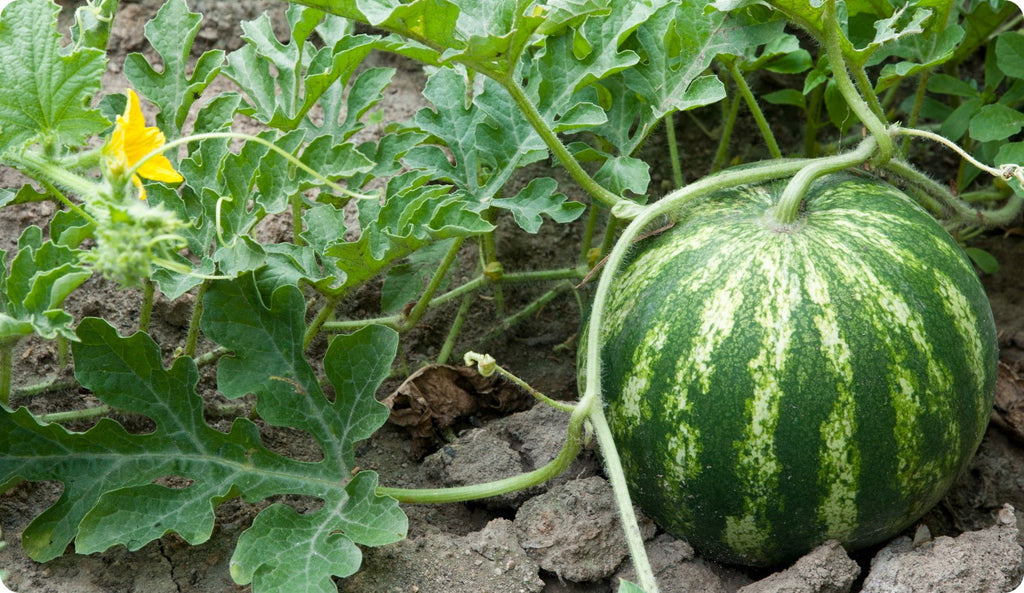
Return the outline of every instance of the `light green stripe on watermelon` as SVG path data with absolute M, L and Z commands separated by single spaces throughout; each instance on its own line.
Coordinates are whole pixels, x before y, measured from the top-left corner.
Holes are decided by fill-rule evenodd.
M 696 317 L 697 332 L 704 338 L 691 344 L 693 349 L 678 357 L 671 353 L 663 368 L 672 369 L 673 384 L 680 387 L 674 400 L 665 400 L 669 408 L 662 411 L 665 416 L 678 418 L 677 429 L 669 435 L 667 451 L 670 458 L 666 464 L 663 488 L 674 489 L 699 475 L 701 470 L 702 434 L 695 425 L 687 421 L 693 405 L 691 394 L 698 397 L 707 390 L 715 369 L 711 361 L 712 354 L 732 332 L 737 312 L 744 307 L 745 296 L 741 288 L 753 260 L 749 257 L 733 263 L 732 273 L 721 280 L 721 288 L 713 293 Z M 700 281 L 708 282 L 708 272 L 724 269 L 712 262 L 690 276 L 682 276 L 667 299 L 672 302 L 683 302 L 686 294 Z M 689 314 L 684 309 L 673 314 L 670 323 L 678 323 L 675 317 Z M 664 349 L 659 349 L 664 357 Z
M 818 332 L 822 350 L 833 374 L 837 396 L 826 419 L 821 425 L 820 431 L 822 446 L 818 483 L 825 493 L 818 510 L 818 516 L 832 537 L 839 538 L 850 535 L 857 527 L 857 513 L 856 498 L 861 468 L 859 452 L 848 447 L 856 431 L 856 403 L 853 393 L 854 374 L 851 362 L 851 350 L 841 329 L 835 309 L 831 308 L 830 292 L 827 282 L 808 258 L 804 270 L 804 287 L 809 298 L 820 310 L 814 317 L 814 325 Z
M 937 275 L 936 280 L 945 305 L 947 315 L 954 321 L 957 332 L 964 337 L 968 344 L 966 352 L 970 359 L 969 366 L 973 373 L 974 381 L 974 388 L 979 392 L 984 392 L 986 377 L 982 371 L 985 367 L 984 355 L 985 351 L 984 344 L 979 332 L 979 324 L 966 297 L 953 283 L 951 279 L 943 275 Z M 979 423 L 985 423 L 991 412 L 989 406 L 979 406 Z
M 631 359 L 634 371 L 622 387 L 622 396 L 618 405 L 624 413 L 623 417 L 638 419 L 649 418 L 652 412 L 648 402 L 643 399 L 649 388 L 651 380 L 655 375 L 654 364 L 660 356 L 660 350 L 668 340 L 670 328 L 668 323 L 664 321 L 657 324 L 646 334 L 641 342 L 640 347 L 635 350 Z M 625 431 L 633 430 L 640 425 L 640 421 L 629 424 L 619 424 L 618 429 Z
M 757 552 L 773 534 L 766 518 L 770 505 L 777 504 L 774 500 L 782 468 L 775 448 L 775 432 L 778 424 L 783 390 L 779 380 L 785 371 L 794 329 L 790 321 L 793 311 L 801 306 L 800 281 L 794 273 L 784 252 L 765 249 L 759 252 L 755 265 L 758 273 L 766 278 L 761 301 L 754 307 L 754 320 L 763 330 L 757 355 L 748 363 L 748 371 L 753 381 L 753 391 L 747 405 L 749 419 L 745 433 L 740 441 L 736 470 L 745 487 L 742 513 L 726 519 L 724 538 L 734 549 L 746 552 Z

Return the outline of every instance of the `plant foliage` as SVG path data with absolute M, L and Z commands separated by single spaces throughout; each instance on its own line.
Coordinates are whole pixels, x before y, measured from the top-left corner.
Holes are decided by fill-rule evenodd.
M 267 15 L 241 25 L 243 45 L 235 51 L 193 51 L 204 20 L 182 0 L 167 0 L 144 29 L 152 53 L 128 55 L 121 67 L 132 88 L 155 110 L 155 123 L 168 142 L 157 142 L 183 180 L 180 184 L 146 181 L 144 203 L 128 182 L 137 171 L 112 171 L 101 150 L 125 105 L 124 95 L 104 89 L 105 47 L 117 0 L 90 0 L 79 7 L 67 42 L 58 27 L 59 7 L 50 0 L 15 0 L 0 9 L 0 162 L 32 177 L 37 183 L 0 190 L 0 208 L 47 200 L 59 205 L 47 228 L 29 226 L 0 266 L 0 485 L 54 479 L 65 486 L 61 499 L 32 522 L 23 541 L 32 558 L 45 562 L 73 547 L 84 554 L 122 544 L 133 550 L 172 531 L 194 544 L 210 537 L 216 505 L 232 497 L 252 502 L 287 494 L 317 499 L 317 510 L 304 514 L 279 501 L 262 511 L 237 543 L 231 576 L 257 591 L 335 591 L 332 579 L 358 570 L 362 546 L 384 545 L 404 536 L 407 519 L 373 472 L 355 471 L 354 444 L 371 436 L 388 415 L 373 395 L 391 371 L 401 336 L 419 323 L 426 310 L 462 301 L 436 362 L 456 354 L 465 313 L 483 293 L 499 315 L 493 329 L 506 329 L 597 271 L 624 225 L 675 212 L 670 206 L 717 184 L 746 183 L 865 164 L 895 177 L 963 243 L 989 227 L 1013 224 L 1024 198 L 1019 165 L 1024 159 L 1024 54 L 1019 9 L 1011 2 L 783 0 L 645 0 L 639 3 L 604 0 L 293 0 L 286 11 L 287 36 L 277 35 Z M 79 433 L 31 413 L 12 382 L 13 352 L 31 339 L 72 343 L 75 379 L 117 414 Z M 128 259 L 142 276 L 113 278 L 126 287 L 143 286 L 138 332 L 129 335 L 102 319 L 75 319 L 63 304 L 87 279 Z M 571 266 L 554 270 L 512 270 L 499 259 L 496 236 L 544 232 L 583 219 L 583 239 Z M 423 107 L 404 119 L 389 116 L 385 99 L 398 71 L 369 59 L 384 52 L 424 65 Z M 189 332 L 182 344 L 159 344 L 146 332 L 156 290 L 169 300 L 195 296 Z M 211 403 L 196 388 L 208 365 L 215 365 L 217 393 L 255 401 L 254 420 L 239 417 L 225 434 L 207 424 L 202 410 Z M 318 447 L 318 462 L 287 458 L 266 448 L 256 423 L 304 431 Z M 948 178 L 933 181 L 909 162 L 934 160 L 917 135 L 951 146 L 965 157 Z M 508 312 L 502 289 L 521 281 L 527 286 L 562 281 L 521 310 Z M 379 310 L 352 319 L 340 302 L 381 278 Z M 601 395 L 591 380 L 573 414 L 564 463 Z M 258 231 L 269 217 L 291 222 L 291 236 L 268 242 Z M 741 171 L 684 183 L 735 162 L 789 156 Z M 749 114 L 759 132 L 733 138 L 739 114 Z M 986 271 L 998 265 L 990 255 L 973 246 L 966 251 Z M 718 147 L 710 162 L 688 161 L 702 142 Z M 145 433 L 123 419 L 138 415 L 156 427 Z M 847 151 L 865 133 L 873 144 L 866 153 Z M 451 273 L 456 262 L 468 262 L 470 281 Z M 218 76 L 230 79 L 235 90 L 213 93 Z M 452 496 L 486 497 L 487 488 Z M 311 348 L 319 335 L 326 352 Z

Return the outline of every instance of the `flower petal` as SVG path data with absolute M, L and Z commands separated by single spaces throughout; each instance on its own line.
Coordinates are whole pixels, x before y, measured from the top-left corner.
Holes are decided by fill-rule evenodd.
M 164 155 L 156 155 L 145 162 L 137 171 L 138 175 L 147 179 L 171 183 L 183 182 L 183 178 L 179 173 L 175 171 L 170 161 Z
M 141 178 L 137 175 L 133 175 L 131 180 L 133 184 L 138 190 L 138 195 L 140 200 L 146 200 L 146 192 L 143 184 Z
M 132 89 L 127 89 L 126 93 L 128 100 L 123 114 L 117 117 L 114 129 L 103 150 L 109 172 L 117 177 L 121 177 L 129 169 L 137 165 L 147 155 L 165 145 L 166 137 L 158 127 L 147 127 L 138 96 Z M 175 171 L 169 159 L 162 154 L 156 154 L 141 164 L 130 180 L 139 191 L 140 199 L 146 199 L 141 178 L 170 183 L 183 182 L 183 177 Z

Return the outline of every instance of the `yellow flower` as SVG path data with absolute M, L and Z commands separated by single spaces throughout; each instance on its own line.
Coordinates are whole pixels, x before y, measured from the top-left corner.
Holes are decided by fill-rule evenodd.
M 108 171 L 115 177 L 121 177 L 147 154 L 165 144 L 166 140 L 165 135 L 156 127 L 147 127 L 137 95 L 133 90 L 127 89 L 128 101 L 124 114 L 118 116 L 114 129 L 103 151 Z M 172 183 L 182 182 L 182 176 L 174 170 L 169 160 L 163 154 L 158 154 L 145 161 L 132 176 L 131 181 L 139 191 L 139 198 L 144 200 L 146 196 L 140 177 L 151 180 Z

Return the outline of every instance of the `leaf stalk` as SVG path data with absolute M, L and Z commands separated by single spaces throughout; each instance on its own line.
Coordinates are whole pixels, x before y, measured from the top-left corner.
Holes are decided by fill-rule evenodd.
M 895 152 L 895 146 L 887 131 L 885 122 L 867 102 L 857 89 L 852 79 L 841 48 L 839 23 L 837 17 L 835 0 L 829 0 L 825 6 L 824 26 L 825 40 L 825 55 L 838 89 L 853 112 L 875 138 L 878 145 L 878 151 L 875 159 L 876 163 L 888 161 Z M 874 98 L 873 91 L 867 95 Z
M 760 108 L 754 95 L 746 81 L 736 59 L 727 59 L 726 61 L 730 74 L 753 117 L 758 128 L 766 144 L 772 158 L 782 158 L 782 154 L 778 144 L 763 112 Z

